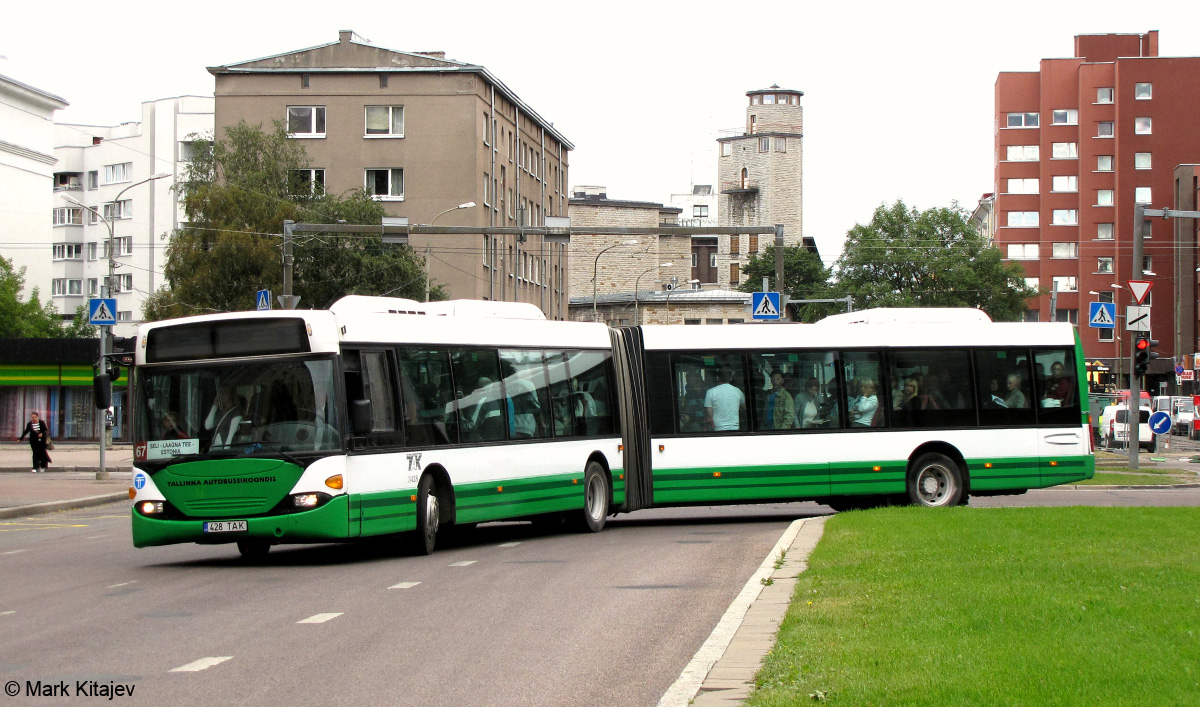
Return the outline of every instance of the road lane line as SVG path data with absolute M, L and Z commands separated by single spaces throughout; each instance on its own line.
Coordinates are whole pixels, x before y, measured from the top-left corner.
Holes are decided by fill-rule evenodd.
M 198 672 L 232 659 L 232 655 L 222 657 L 208 657 L 197 660 L 183 666 L 177 667 L 168 672 Z
M 0 552 L 0 555 L 11 555 L 16 554 L 27 551 L 27 549 L 18 549 L 16 550 L 7 551 L 3 552 Z
M 509 542 L 498 545 L 498 547 L 514 547 L 521 544 L 520 540 L 513 542 Z
M 321 613 L 299 621 L 295 623 L 302 624 L 317 624 L 326 622 L 344 614 L 341 612 L 336 613 Z
M 453 567 L 463 567 L 468 566 L 475 563 L 477 561 L 469 560 L 467 561 L 460 561 L 452 563 L 448 566 Z
M 0 616 L 15 614 L 15 610 L 9 610 L 7 611 L 0 611 Z
M 408 589 L 416 586 L 422 583 L 420 582 L 400 582 L 400 583 L 390 586 L 389 589 Z
M 136 583 L 136 579 L 132 581 L 117 584 L 111 585 L 106 588 L 115 588 L 124 586 Z
M 725 652 L 750 606 L 764 588 L 762 581 L 772 575 L 776 560 L 792 543 L 806 519 L 799 519 L 792 522 L 769 553 L 757 571 L 753 573 L 720 620 L 715 628 L 672 686 L 665 692 L 658 703 L 658 707 L 685 707 L 694 699 L 708 673 Z

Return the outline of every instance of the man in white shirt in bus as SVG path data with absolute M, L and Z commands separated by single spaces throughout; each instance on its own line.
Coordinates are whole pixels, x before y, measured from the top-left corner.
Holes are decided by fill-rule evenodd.
M 741 414 L 745 409 L 745 396 L 741 390 L 731 384 L 732 371 L 727 368 L 720 368 L 717 374 L 717 385 L 707 391 L 704 401 L 707 425 L 710 430 L 719 431 L 741 430 L 740 423 Z

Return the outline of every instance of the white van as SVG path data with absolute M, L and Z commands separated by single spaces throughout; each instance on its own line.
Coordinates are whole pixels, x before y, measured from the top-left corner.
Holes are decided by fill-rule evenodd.
M 1104 447 L 1109 449 L 1127 446 L 1128 430 L 1127 420 L 1128 410 L 1128 404 L 1108 405 L 1102 411 L 1100 423 L 1100 432 Z M 1143 404 L 1139 409 L 1139 421 L 1138 438 L 1140 447 L 1150 452 L 1156 451 L 1156 437 L 1149 427 L 1150 407 Z

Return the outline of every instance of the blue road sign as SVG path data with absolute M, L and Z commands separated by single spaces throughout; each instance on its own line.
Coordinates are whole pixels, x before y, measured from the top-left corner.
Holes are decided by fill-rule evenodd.
M 264 289 L 257 291 L 256 297 L 256 310 L 261 311 L 267 311 L 271 310 L 271 299 L 269 290 Z
M 1152 413 L 1149 419 L 1149 425 L 1152 432 L 1159 435 L 1167 433 L 1171 429 L 1172 423 L 1170 415 L 1162 410 Z
M 1184 371 L 1184 367 L 1180 365 L 1176 365 L 1178 366 L 1175 366 L 1174 371 L 1176 375 L 1182 375 Z
M 752 318 L 758 320 L 777 320 L 781 318 L 780 305 L 780 295 L 776 292 L 756 292 L 752 294 Z
M 93 298 L 89 300 L 89 324 L 93 325 L 106 326 L 116 325 L 116 298 Z
M 1115 303 L 1096 302 L 1090 302 L 1089 326 L 1095 328 L 1104 328 L 1111 329 L 1115 328 L 1116 312 L 1116 307 Z

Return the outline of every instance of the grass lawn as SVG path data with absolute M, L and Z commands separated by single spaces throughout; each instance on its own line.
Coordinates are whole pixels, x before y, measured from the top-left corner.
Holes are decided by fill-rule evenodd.
M 757 677 L 757 687 L 747 705 L 793 705 L 824 701 L 844 705 L 1195 705 L 1200 704 L 1200 508 L 1073 508 L 945 509 L 886 508 L 837 514 L 830 521 L 799 582 L 774 647 Z
M 1139 470 L 1138 472 L 1112 473 L 1097 471 L 1092 479 L 1072 483 L 1079 485 L 1175 485 L 1200 481 L 1195 474 L 1190 474 L 1186 477 L 1181 474 L 1171 474 L 1166 470 L 1151 472 L 1147 470 Z

